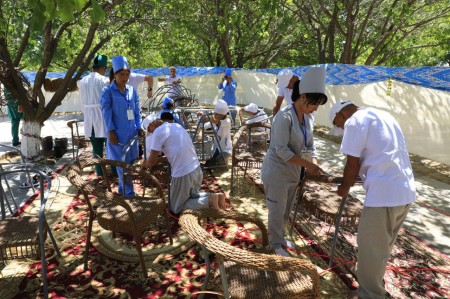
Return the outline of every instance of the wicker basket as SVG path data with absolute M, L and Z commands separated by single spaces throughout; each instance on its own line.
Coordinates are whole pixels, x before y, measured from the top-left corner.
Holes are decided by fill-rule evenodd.
M 212 151 L 213 147 L 213 138 L 209 136 L 204 136 L 204 140 L 199 142 L 200 141 L 197 141 L 193 142 L 195 150 L 199 159 L 204 160 L 210 159 L 212 157 L 213 153 Z
M 39 258 L 38 220 L 37 217 L 24 216 L 19 218 L 11 218 L 1 221 L 0 222 L 0 260 L 8 260 L 22 258 Z M 45 237 L 46 232 L 44 232 Z

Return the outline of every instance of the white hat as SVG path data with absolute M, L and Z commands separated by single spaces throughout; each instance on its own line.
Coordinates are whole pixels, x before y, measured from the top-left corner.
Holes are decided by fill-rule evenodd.
M 153 113 L 149 115 L 142 121 L 142 126 L 145 131 L 149 130 L 148 129 L 148 126 L 156 120 L 159 119 L 159 115 Z
M 333 135 L 340 136 L 344 135 L 343 134 L 343 129 L 336 126 L 333 123 L 337 113 L 338 113 L 345 107 L 351 104 L 353 104 L 353 102 L 349 101 L 346 101 L 342 102 L 338 102 L 333 105 L 329 112 L 329 119 L 333 127 Z
M 219 114 L 226 115 L 228 111 L 228 104 L 223 100 L 220 99 L 216 101 L 218 102 L 216 103 L 214 112 Z
M 253 113 L 257 113 L 258 111 L 259 110 L 257 105 L 253 103 L 252 103 L 248 105 L 247 104 L 244 108 L 243 106 L 243 110 L 249 112 Z
M 278 88 L 286 88 L 289 83 L 289 82 L 294 74 L 291 69 L 283 69 L 278 73 L 277 78 L 278 84 L 277 82 Z
M 303 76 L 300 82 L 299 87 L 299 94 L 310 93 L 320 93 L 325 94 L 325 88 L 326 72 L 325 68 L 319 67 L 312 67 L 307 70 Z

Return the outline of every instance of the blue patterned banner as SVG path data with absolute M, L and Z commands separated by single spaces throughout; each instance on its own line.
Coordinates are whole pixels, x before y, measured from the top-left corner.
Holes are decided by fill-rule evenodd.
M 327 71 L 327 84 L 334 85 L 341 85 L 364 84 L 388 80 L 390 77 L 394 80 L 410 84 L 446 91 L 450 91 L 450 67 L 392 67 L 370 66 L 339 64 L 323 64 L 315 66 L 325 67 Z M 225 73 L 225 67 L 177 67 L 177 74 L 181 76 L 198 76 Z M 169 74 L 168 68 L 154 68 L 150 69 L 138 69 L 132 70 L 138 73 L 154 76 L 163 76 Z M 302 66 L 290 68 L 293 72 L 301 77 L 307 69 L 314 66 Z M 274 68 L 270 69 L 249 69 L 253 71 L 273 74 L 277 74 L 282 68 Z M 64 77 L 65 73 L 61 72 L 59 73 L 48 73 L 46 77 L 53 78 L 59 78 Z M 27 72 L 22 72 L 26 75 L 30 82 L 34 82 L 35 72 Z M 242 69 L 234 69 L 238 71 Z

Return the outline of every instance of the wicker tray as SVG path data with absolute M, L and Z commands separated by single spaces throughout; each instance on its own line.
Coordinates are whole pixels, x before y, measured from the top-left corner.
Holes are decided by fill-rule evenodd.
M 326 183 L 316 182 L 308 182 L 302 200 L 303 201 L 302 205 L 310 215 L 312 215 L 325 222 L 331 224 L 335 224 L 335 218 L 339 208 L 342 198 L 338 196 L 335 190 L 335 186 Z M 342 215 L 341 222 L 341 226 L 356 226 L 358 222 L 363 206 L 363 203 L 353 196 L 348 195 L 347 200 Z

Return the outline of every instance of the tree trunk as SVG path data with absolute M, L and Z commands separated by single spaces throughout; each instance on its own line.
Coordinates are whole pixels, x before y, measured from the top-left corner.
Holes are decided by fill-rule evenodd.
M 42 126 L 40 122 L 36 121 L 30 121 L 24 120 L 22 124 L 22 132 L 21 149 L 22 153 L 26 158 L 27 160 L 34 161 L 38 161 L 42 159 L 40 150 L 41 144 L 41 130 Z

